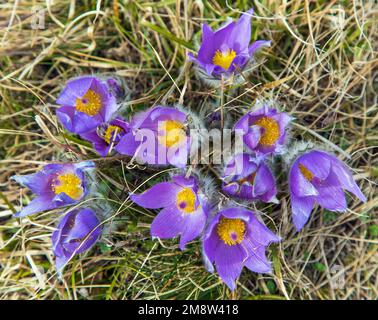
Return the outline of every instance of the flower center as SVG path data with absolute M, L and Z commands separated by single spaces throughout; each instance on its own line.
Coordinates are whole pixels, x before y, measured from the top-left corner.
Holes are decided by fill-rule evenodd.
M 86 114 L 90 116 L 93 116 L 98 114 L 102 106 L 101 96 L 97 93 L 90 89 L 86 92 L 86 94 L 81 98 L 77 98 L 76 101 L 76 110 L 77 110 Z
M 280 131 L 278 123 L 273 119 L 268 117 L 263 117 L 259 119 L 258 119 L 254 124 L 259 126 L 263 128 L 264 130 L 263 134 L 261 135 L 259 143 L 263 145 L 273 145 L 278 139 L 280 135 Z
M 234 245 L 238 244 L 242 242 L 245 236 L 245 229 L 246 229 L 244 220 L 239 219 L 235 219 L 221 218 L 221 219 L 217 226 L 217 233 L 219 237 L 225 244 L 230 245 Z
M 233 50 L 228 49 L 227 51 L 223 52 L 219 50 L 216 51 L 213 58 L 213 64 L 221 67 L 226 70 L 228 70 L 233 61 L 236 56 L 236 52 Z
M 109 144 L 115 142 L 117 142 L 116 141 L 118 134 L 119 134 L 124 131 L 121 127 L 114 125 L 109 125 L 106 130 L 103 137 L 105 141 Z
M 177 194 L 176 201 L 177 208 L 182 211 L 189 214 L 194 212 L 196 210 L 195 206 L 196 196 L 192 189 L 190 188 L 184 188 Z
M 311 182 L 314 177 L 313 173 L 307 168 L 304 165 L 300 164 L 299 163 L 299 168 L 302 174 L 306 179 L 307 180 Z
M 239 180 L 239 183 L 242 184 L 246 182 L 249 182 L 252 186 L 253 184 L 256 176 L 256 172 L 253 172 L 253 173 L 246 177 Z
M 74 174 L 70 173 L 59 175 L 55 178 L 57 179 L 53 181 L 52 188 L 55 194 L 65 193 L 66 195 L 75 200 L 80 198 L 81 197 L 83 193 L 83 189 L 81 185 L 81 181 L 79 177 Z
M 184 130 L 183 131 L 184 126 L 182 122 L 172 120 L 169 120 L 165 121 L 159 122 L 159 131 L 163 134 L 158 137 L 159 142 L 163 145 L 167 147 L 170 147 L 184 140 L 186 137 Z

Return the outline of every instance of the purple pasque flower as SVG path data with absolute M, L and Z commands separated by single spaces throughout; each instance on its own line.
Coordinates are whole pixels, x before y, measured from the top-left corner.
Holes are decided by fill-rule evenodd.
M 276 153 L 280 152 L 285 142 L 286 133 L 286 129 L 292 118 L 284 112 L 279 112 L 273 108 L 269 108 L 266 104 L 264 106 L 255 111 L 252 111 L 240 118 L 234 126 L 234 130 L 238 130 L 242 134 L 245 145 L 254 152 L 263 154 Z
M 91 142 L 93 146 L 96 150 L 102 157 L 107 157 L 114 148 L 125 134 L 129 132 L 129 124 L 123 119 L 119 117 L 107 123 L 102 124 L 94 130 L 92 131 L 81 134 L 80 136 L 84 139 Z
M 218 77 L 222 74 L 230 74 L 241 69 L 252 59 L 255 52 L 265 46 L 270 46 L 270 41 L 261 40 L 256 41 L 250 46 L 251 36 L 251 18 L 254 10 L 252 9 L 242 14 L 238 21 L 232 21 L 222 28 L 214 32 L 208 24 L 203 24 L 202 29 L 202 43 L 196 58 L 191 53 L 188 58 L 193 61 L 201 67 L 208 75 Z
M 213 262 L 215 264 L 217 272 L 221 278 L 232 291 L 236 286 L 235 281 L 239 276 L 244 266 L 254 272 L 261 273 L 269 273 L 271 270 L 271 264 L 267 259 L 265 254 L 266 248 L 271 242 L 277 242 L 281 239 L 273 233 L 261 222 L 256 218 L 253 212 L 240 207 L 232 207 L 222 210 L 212 219 L 203 239 L 203 252 L 205 265 L 209 272 L 214 272 Z
M 249 200 L 260 200 L 264 202 L 270 202 L 277 203 L 278 201 L 276 197 L 277 192 L 275 179 L 269 168 L 264 162 L 262 158 L 258 158 L 246 153 L 238 154 L 224 167 L 222 190 L 229 195 L 237 198 Z
M 202 232 L 205 226 L 209 208 L 207 199 L 198 187 L 198 182 L 196 178 L 192 176 L 186 178 L 181 175 L 172 177 L 172 182 L 164 182 L 158 183 L 143 193 L 131 195 L 131 200 L 142 207 L 152 209 L 163 208 L 155 218 L 152 223 L 151 228 L 151 236 L 164 239 L 173 238 L 180 235 L 180 241 L 179 248 L 184 251 L 186 243 L 198 237 Z
M 115 148 L 117 152 L 134 157 L 138 160 L 144 163 L 151 164 L 166 165 L 170 164 L 179 167 L 185 167 L 189 153 L 190 141 L 185 128 L 187 124 L 187 114 L 173 107 L 157 106 L 149 109 L 134 116 L 130 122 L 130 132 L 124 135 Z
M 315 203 L 328 210 L 344 212 L 347 208 L 347 205 L 344 192 L 345 189 L 357 196 L 361 201 L 365 202 L 366 198 L 362 193 L 358 186 L 355 182 L 351 171 L 345 164 L 334 156 L 323 151 L 313 150 L 298 157 L 294 162 L 290 170 L 289 177 L 289 184 L 290 190 L 293 221 L 297 231 L 301 230 L 308 220 Z
M 106 82 L 97 77 L 91 76 L 83 76 L 70 80 L 55 102 L 62 106 L 56 112 L 57 117 L 62 124 L 68 131 L 79 134 L 93 130 L 102 123 L 109 121 L 118 108 L 113 88 L 109 86 Z
M 56 268 L 60 274 L 61 272 L 67 262 L 75 255 L 83 252 L 89 249 L 93 245 L 94 245 L 101 235 L 102 230 L 100 226 L 100 222 L 93 210 L 87 208 L 82 209 L 78 209 L 71 211 L 63 216 L 57 228 L 52 235 L 52 248 L 56 258 Z
M 31 214 L 71 204 L 77 203 L 87 195 L 88 188 L 85 176 L 85 171 L 95 167 L 94 163 L 90 161 L 86 161 L 75 164 L 49 164 L 45 166 L 37 173 L 21 176 L 14 176 L 11 178 L 28 188 L 38 196 L 14 216 L 21 217 Z

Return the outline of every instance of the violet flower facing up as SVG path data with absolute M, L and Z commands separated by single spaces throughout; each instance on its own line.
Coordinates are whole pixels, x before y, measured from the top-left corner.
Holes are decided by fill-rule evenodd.
M 158 237 L 162 239 L 173 238 L 180 235 L 180 242 L 179 246 L 181 250 L 184 250 L 186 243 L 194 239 L 200 235 L 204 229 L 207 217 L 208 205 L 206 198 L 199 189 L 197 179 L 193 177 L 186 178 L 180 175 L 173 177 L 171 182 L 164 182 L 158 183 L 143 193 L 138 195 L 132 195 L 130 199 L 142 207 L 152 209 L 163 208 L 153 221 L 151 227 L 151 236 Z
M 157 106 L 149 109 L 134 116 L 130 122 L 130 132 L 124 135 L 115 148 L 118 153 L 136 157 L 136 159 L 143 163 L 159 165 L 166 165 L 170 164 L 180 168 L 186 165 L 189 153 L 190 141 L 185 129 L 187 117 L 185 113 L 172 107 Z
M 33 174 L 21 176 L 12 176 L 14 180 L 28 188 L 38 196 L 14 216 L 21 217 L 42 211 L 48 210 L 67 205 L 77 203 L 84 198 L 88 191 L 85 175 L 85 171 L 95 167 L 94 163 L 90 161 L 74 164 L 49 164 L 45 166 L 38 172 Z
M 56 258 L 56 270 L 60 273 L 67 262 L 76 254 L 82 253 L 87 250 L 96 243 L 100 236 L 102 231 L 99 226 L 100 222 L 93 211 L 90 209 L 87 208 L 79 210 L 74 210 L 64 215 L 57 228 L 52 235 L 52 248 Z
M 365 202 L 366 198 L 361 191 L 353 179 L 350 169 L 341 161 L 334 156 L 322 151 L 314 150 L 300 156 L 294 161 L 289 174 L 289 182 L 291 198 L 292 214 L 293 221 L 297 231 L 301 230 L 308 220 L 315 203 L 328 210 L 344 212 L 347 208 L 347 205 L 344 192 L 345 189 L 357 196 L 361 201 Z
M 109 87 L 107 83 L 96 77 L 92 76 L 82 76 L 69 81 L 61 93 L 56 102 L 56 103 L 62 106 L 56 112 L 57 117 L 62 124 L 68 131 L 79 134 L 93 130 L 102 123 L 109 121 L 118 108 L 114 92 L 113 87 Z
M 208 75 L 218 77 L 223 74 L 229 75 L 235 71 L 243 69 L 248 62 L 252 59 L 255 52 L 265 46 L 270 46 L 270 41 L 261 40 L 256 41 L 250 46 L 251 36 L 251 18 L 254 10 L 252 9 L 242 14 L 238 21 L 232 21 L 222 28 L 214 32 L 208 24 L 203 24 L 202 29 L 202 43 L 196 58 L 191 53 L 188 58 L 193 61 L 207 73 Z
M 276 196 L 277 192 L 275 179 L 272 173 L 268 167 L 263 161 L 263 159 L 258 159 L 248 154 L 244 153 L 235 156 L 225 167 L 222 180 L 223 178 L 222 190 L 229 195 L 238 198 L 250 200 L 260 200 L 264 202 L 269 202 L 278 203 Z
M 102 157 L 106 157 L 114 148 L 125 134 L 129 132 L 129 125 L 126 121 L 121 118 L 116 118 L 108 123 L 101 125 L 94 130 L 89 132 L 84 133 L 80 135 L 84 140 L 90 141 L 96 150 Z
M 213 262 L 215 264 L 217 272 L 221 278 L 232 291 L 236 286 L 235 282 L 239 276 L 244 266 L 254 272 L 261 273 L 269 273 L 271 270 L 271 263 L 267 260 L 265 252 L 268 245 L 272 242 L 277 242 L 281 239 L 273 233 L 261 222 L 257 219 L 252 211 L 237 207 L 232 207 L 220 211 L 212 220 L 206 232 L 203 242 L 203 252 L 205 264 L 209 272 L 214 272 Z
M 280 152 L 285 142 L 286 133 L 286 129 L 291 120 L 290 116 L 283 112 L 279 112 L 275 109 L 265 106 L 255 111 L 249 112 L 238 120 L 234 127 L 234 130 L 239 130 L 242 134 L 245 145 L 254 152 L 263 154 L 276 153 Z

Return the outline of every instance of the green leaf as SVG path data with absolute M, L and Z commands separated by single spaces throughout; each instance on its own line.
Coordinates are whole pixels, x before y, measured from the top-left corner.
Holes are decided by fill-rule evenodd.
M 275 282 L 272 280 L 268 280 L 266 284 L 268 289 L 270 293 L 270 294 L 274 294 L 275 293 L 277 288 Z
M 371 237 L 378 237 L 378 225 L 370 225 L 368 228 L 368 232 Z
M 314 269 L 320 272 L 325 272 L 327 268 L 326 267 L 323 263 L 317 262 L 316 263 L 315 262 L 313 266 L 314 268 Z

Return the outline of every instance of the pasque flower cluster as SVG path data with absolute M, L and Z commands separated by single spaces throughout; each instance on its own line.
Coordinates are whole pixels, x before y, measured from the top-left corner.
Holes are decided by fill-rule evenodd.
M 175 166 L 178 172 L 165 181 L 158 183 L 141 193 L 130 193 L 130 199 L 139 206 L 158 211 L 150 227 L 151 236 L 165 239 L 179 237 L 179 249 L 184 250 L 191 240 L 200 239 L 205 267 L 211 272 L 215 271 L 232 291 L 243 268 L 259 273 L 271 273 L 271 264 L 267 256 L 267 247 L 272 243 L 279 242 L 282 238 L 269 230 L 258 213 L 247 208 L 250 203 L 259 202 L 278 204 L 276 180 L 271 163 L 272 158 L 284 155 L 288 146 L 287 131 L 293 118 L 273 105 L 266 103 L 252 109 L 235 122 L 233 129 L 241 133 L 245 151 L 234 156 L 222 168 L 220 187 L 215 193 L 209 193 L 204 186 L 201 174 L 185 171 L 189 155 L 191 141 L 188 131 L 191 115 L 185 108 L 158 105 L 126 118 L 121 114 L 125 88 L 119 78 L 108 76 L 84 76 L 69 80 L 56 102 L 59 106 L 55 114 L 65 129 L 90 142 L 102 158 L 118 153 L 152 166 L 164 167 Z M 345 190 L 354 193 L 362 202 L 367 200 L 353 179 L 350 169 L 334 155 L 322 150 L 312 150 L 298 155 L 292 162 L 288 175 L 293 223 L 299 232 L 308 221 L 315 205 L 334 211 L 346 211 Z M 251 19 L 253 10 L 243 13 L 238 21 L 233 21 L 215 32 L 205 23 L 202 29 L 202 43 L 197 55 L 190 54 L 189 59 L 195 62 L 196 68 L 215 80 L 226 79 L 243 72 L 254 60 L 254 54 L 260 49 L 270 45 L 270 41 L 260 40 L 251 43 Z M 79 205 L 89 194 L 95 178 L 91 173 L 95 168 L 93 161 L 84 161 L 76 163 L 47 164 L 38 172 L 30 175 L 13 177 L 16 181 L 30 189 L 37 196 L 17 213 L 16 217 L 23 217 L 37 212 Z M 64 214 L 52 238 L 57 268 L 60 272 L 72 257 L 89 249 L 101 236 L 103 228 L 97 212 L 86 203 L 82 208 L 70 210 Z M 229 200 L 219 202 L 216 196 L 221 193 Z M 151 148 L 145 148 L 145 135 Z

